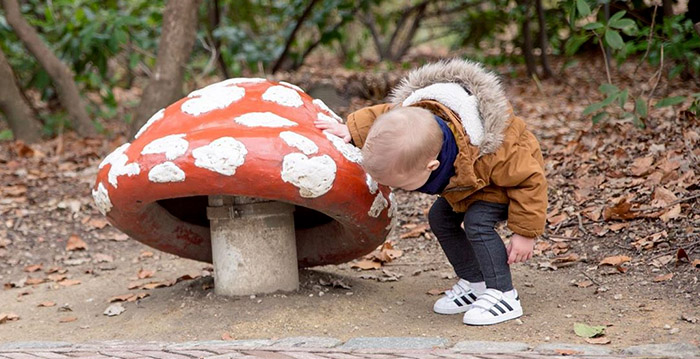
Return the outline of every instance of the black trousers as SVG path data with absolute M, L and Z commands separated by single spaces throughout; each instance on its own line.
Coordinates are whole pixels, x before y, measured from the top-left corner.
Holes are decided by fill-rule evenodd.
M 496 223 L 507 219 L 508 205 L 481 201 L 477 201 L 469 206 L 468 210 L 464 213 L 455 212 L 444 197 L 439 197 L 432 206 L 429 212 L 429 223 L 441 246 L 458 277 L 471 282 L 478 282 L 485 281 L 487 288 L 497 289 L 504 292 L 513 289 L 512 280 L 509 266 L 507 262 L 508 258 L 504 243 L 494 228 Z M 464 222 L 464 230 L 460 227 Z

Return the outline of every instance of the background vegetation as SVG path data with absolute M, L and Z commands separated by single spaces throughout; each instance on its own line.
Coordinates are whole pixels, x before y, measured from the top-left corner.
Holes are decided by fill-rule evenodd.
M 209 77 L 223 78 L 299 71 L 314 53 L 333 57 L 340 66 L 359 70 L 380 62 L 388 68 L 414 65 L 432 59 L 414 51 L 425 44 L 449 47 L 451 56 L 466 56 L 495 65 L 506 63 L 524 63 L 533 81 L 559 76 L 562 68 L 553 68 L 551 57 L 564 58 L 563 67 L 575 66 L 580 59 L 591 56 L 604 58 L 607 81 L 599 85 L 603 100 L 587 107 L 582 114 L 597 122 L 608 118 L 627 119 L 642 127 L 649 115 L 649 107 L 680 106 L 697 115 L 700 93 L 667 98 L 655 91 L 660 78 L 700 81 L 700 11 L 698 2 L 679 1 L 509 0 L 375 0 L 176 0 L 166 1 L 122 0 L 95 1 L 79 0 L 2 0 L 0 11 L 0 63 L 6 60 L 12 77 L 4 78 L 0 96 L 0 114 L 11 126 L 0 137 L 37 141 L 40 134 L 52 136 L 70 126 L 87 136 L 101 130 L 104 121 L 128 121 L 137 129 L 153 111 L 152 107 L 168 103 L 182 95 L 183 83 L 198 83 Z M 164 85 L 149 81 L 155 71 L 173 74 L 172 94 L 138 105 L 138 97 L 121 102 L 115 92 L 137 88 L 157 89 Z M 638 68 L 645 62 L 655 71 L 638 74 L 640 81 L 650 81 L 652 86 L 642 92 L 616 85 L 616 68 L 630 64 Z M 79 104 L 86 110 L 94 129 L 80 127 L 80 115 L 73 112 L 58 78 L 68 73 L 80 93 Z M 53 70 L 58 66 L 37 50 L 39 40 L 69 72 Z M 16 109 L 20 100 L 8 92 L 15 87 L 29 110 Z M 191 37 L 191 46 L 181 39 Z M 31 39 L 31 28 L 39 37 Z M 30 26 L 23 30 L 20 21 Z

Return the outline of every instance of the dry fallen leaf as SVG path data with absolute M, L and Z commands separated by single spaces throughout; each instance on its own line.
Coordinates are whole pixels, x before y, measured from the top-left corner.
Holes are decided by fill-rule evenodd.
M 639 177 L 649 172 L 655 168 L 651 165 L 654 163 L 654 158 L 650 156 L 650 157 L 637 158 L 630 167 L 630 171 L 632 175 Z
M 696 268 L 700 268 L 700 259 L 696 259 L 692 261 L 691 265 L 695 267 Z
M 614 220 L 626 220 L 636 218 L 640 215 L 636 212 L 631 212 L 632 204 L 628 202 L 626 197 L 624 197 L 619 200 L 611 207 L 605 207 L 603 211 L 603 217 L 605 221 Z
M 64 274 L 60 274 L 54 273 L 56 274 L 50 274 L 47 278 L 52 281 L 57 282 L 63 281 L 63 280 L 67 278 L 68 277 Z
M 30 277 L 26 279 L 25 284 L 26 285 L 36 285 L 40 284 L 44 282 L 44 279 L 42 278 L 32 278 Z
M 235 339 L 227 332 L 226 332 L 221 335 L 221 339 L 225 341 L 229 341 Z
M 81 280 L 65 279 L 61 281 L 58 284 L 66 287 L 81 284 Z
M 382 265 L 381 263 L 370 260 L 368 260 L 364 259 L 355 263 L 350 267 L 355 268 L 357 268 L 363 270 L 379 269 Z
M 402 239 L 413 238 L 418 237 L 425 233 L 429 228 L 429 225 L 425 224 L 423 224 L 417 226 L 408 232 L 401 235 L 400 238 Z
M 674 273 L 670 273 L 666 274 L 657 276 L 653 279 L 653 282 L 658 282 L 667 281 L 673 278 Z
M 91 217 L 87 223 L 92 227 L 97 229 L 101 229 L 107 226 L 109 223 L 106 218 L 102 217 Z
M 613 256 L 604 258 L 599 264 L 600 265 L 605 265 L 618 266 L 622 264 L 630 261 L 631 259 L 630 257 L 622 255 L 618 255 L 620 256 Z
M 36 265 L 30 265 L 25 267 L 24 270 L 26 272 L 34 272 L 42 270 L 43 264 L 38 264 Z
M 56 303 L 52 301 L 45 301 L 40 303 L 36 306 L 41 307 L 52 307 L 56 305 Z
M 585 288 L 589 287 L 594 284 L 591 280 L 582 280 L 584 281 L 576 282 L 575 285 L 580 288 Z
M 87 249 L 87 245 L 78 235 L 73 234 L 69 238 L 66 245 L 66 250 L 69 251 L 83 250 Z
M 144 279 L 149 278 L 153 276 L 154 272 L 149 270 L 146 270 L 142 268 L 142 269 L 139 270 L 138 275 L 137 274 L 138 279 Z
M 8 321 L 15 321 L 20 319 L 20 318 L 17 314 L 13 313 L 9 312 L 11 313 L 0 313 L 0 324 L 2 324 Z
M 440 295 L 446 291 L 448 289 L 444 289 L 434 288 L 427 291 L 427 294 L 432 295 Z
M 108 301 L 109 303 L 122 301 L 126 301 L 131 298 L 136 296 L 132 293 L 128 293 L 126 294 L 114 296 L 108 299 Z
M 67 317 L 63 317 L 59 319 L 59 322 L 62 323 L 67 323 L 76 321 L 78 318 L 74 316 L 69 316 Z
M 684 262 L 690 262 L 690 258 L 684 248 L 679 248 L 676 255 L 677 261 L 677 263 Z

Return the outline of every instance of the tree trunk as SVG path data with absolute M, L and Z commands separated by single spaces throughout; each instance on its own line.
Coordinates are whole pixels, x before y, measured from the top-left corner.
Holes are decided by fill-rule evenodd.
M 537 14 L 540 32 L 539 30 L 539 44 L 541 51 L 541 56 L 540 54 L 542 69 L 542 77 L 547 78 L 552 76 L 552 71 L 549 64 L 547 53 L 548 48 L 549 44 L 548 43 L 547 30 L 545 16 L 542 4 L 542 0 L 535 0 Z
M 15 76 L 9 64 L 2 51 L 0 49 L 0 79 L 3 79 L 3 84 L 0 88 L 0 112 L 4 113 L 12 131 L 15 139 L 21 140 L 27 143 L 38 142 L 41 138 L 41 123 L 36 119 L 32 110 L 25 100 L 15 80 Z
M 522 49 L 526 64 L 528 77 L 530 77 L 535 74 L 537 74 L 537 71 L 535 63 L 535 59 L 533 55 L 533 44 L 530 27 L 530 0 L 523 2 L 525 9 L 524 18 L 522 26 L 523 44 Z
M 84 101 L 81 98 L 77 87 L 74 81 L 74 75 L 71 69 L 63 63 L 60 60 L 43 42 L 35 29 L 30 25 L 26 21 L 21 14 L 17 0 L 2 0 L 7 22 L 27 48 L 47 72 L 52 79 L 61 103 L 68 113 L 72 121 L 71 123 L 74 128 L 80 135 L 85 136 L 95 135 L 96 131 L 87 113 Z
M 136 133 L 145 122 L 156 112 L 182 97 L 182 89 L 185 66 L 190 56 L 195 41 L 197 25 L 198 6 L 202 0 L 169 0 L 163 13 L 163 25 L 155 67 L 152 77 L 143 92 L 143 96 L 140 103 L 135 112 L 132 128 L 132 134 Z

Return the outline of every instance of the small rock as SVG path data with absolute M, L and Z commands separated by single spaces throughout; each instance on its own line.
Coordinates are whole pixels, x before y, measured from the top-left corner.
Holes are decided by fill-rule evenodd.
M 119 315 L 123 313 L 126 310 L 121 303 L 115 303 L 113 304 L 112 304 L 105 310 L 103 314 L 110 317 Z
M 670 335 L 676 334 L 680 332 L 680 329 L 678 328 L 672 328 L 670 329 L 668 334 L 672 334 Z
M 521 325 L 523 324 L 523 321 L 520 319 L 516 319 L 515 322 L 516 324 Z
M 684 314 L 685 315 L 681 315 L 681 319 L 690 323 L 692 323 L 694 324 L 698 322 L 698 318 L 696 317 L 694 317 L 688 316 Z
M 623 297 L 623 295 L 621 294 L 615 294 L 613 298 L 616 300 L 621 300 Z
M 667 324 L 666 324 L 662 327 L 667 330 L 671 329 L 671 326 Z

